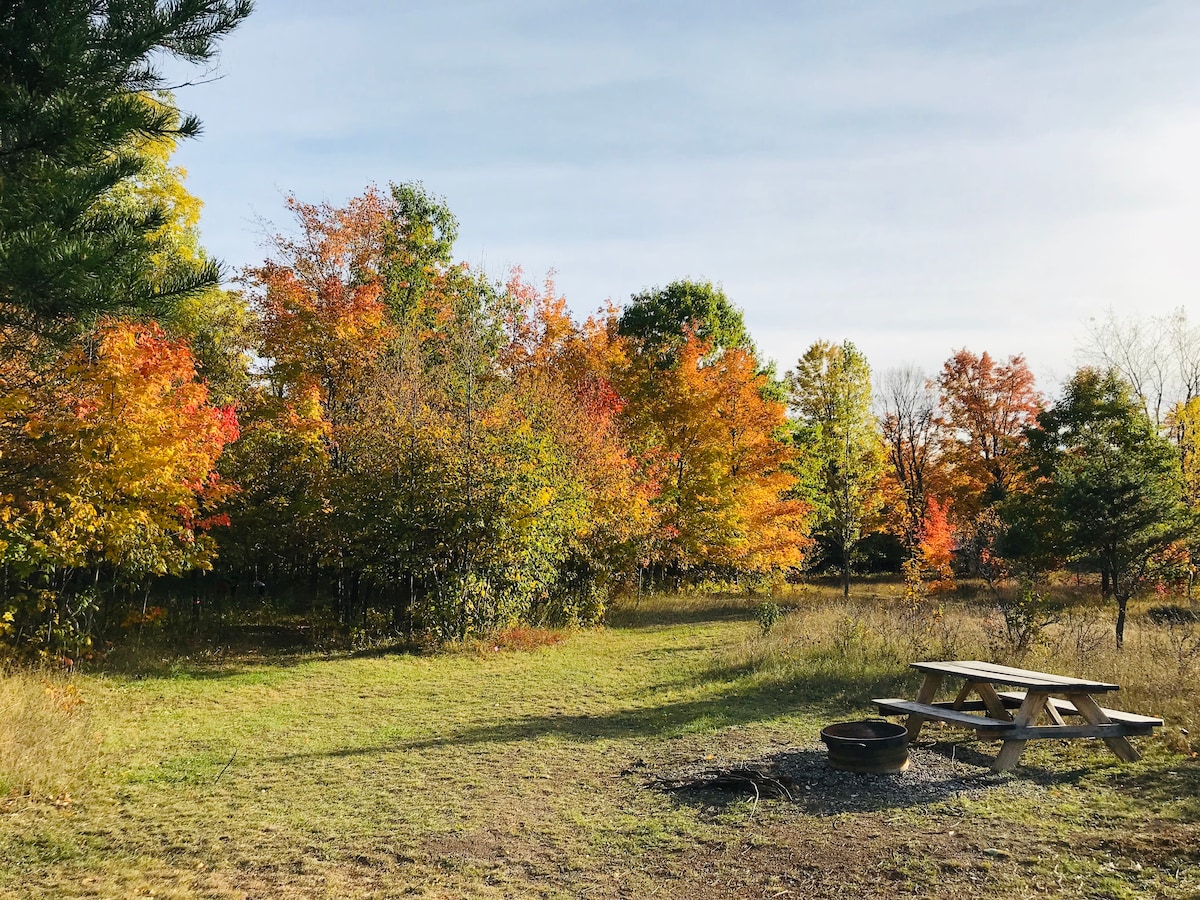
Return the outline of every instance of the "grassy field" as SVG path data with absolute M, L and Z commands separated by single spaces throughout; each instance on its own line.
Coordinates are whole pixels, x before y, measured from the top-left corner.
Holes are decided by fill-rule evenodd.
M 6 676 L 0 684 L 0 763 L 10 795 L 0 815 L 0 897 L 824 897 L 829 896 L 1200 897 L 1200 774 L 1189 735 L 1198 733 L 1195 660 L 1184 633 L 1137 621 L 1122 655 L 1090 642 L 1097 623 L 1065 623 L 1021 661 L 1121 681 L 1124 707 L 1168 716 L 1162 736 L 1135 739 L 1147 755 L 1137 764 L 1121 764 L 1095 741 L 1034 743 L 1013 773 L 989 775 L 983 745 L 946 730 L 917 758 L 953 767 L 954 778 L 927 782 L 919 803 L 905 791 L 901 776 L 846 776 L 799 785 L 793 800 L 662 789 L 655 780 L 702 767 L 791 760 L 816 773 L 824 765 L 818 733 L 824 724 L 872 714 L 871 697 L 912 693 L 918 681 L 905 664 L 916 656 L 996 657 L 995 622 L 968 608 L 905 617 L 865 596 L 853 605 L 816 595 L 801 598 L 764 634 L 758 601 L 708 598 L 656 600 L 614 611 L 609 625 L 544 642 L 536 635 L 425 656 L 396 654 L 253 656 L 163 662 L 149 675 Z

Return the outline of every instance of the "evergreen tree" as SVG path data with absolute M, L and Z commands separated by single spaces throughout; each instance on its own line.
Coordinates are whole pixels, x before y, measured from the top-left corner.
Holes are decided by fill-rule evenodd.
M 154 95 L 168 85 L 153 60 L 167 54 L 196 64 L 213 58 L 217 42 L 251 12 L 251 0 L 45 0 L 0 5 L 0 327 L 11 340 L 37 335 L 61 339 L 90 327 L 99 315 L 120 312 L 164 313 L 180 298 L 217 283 L 220 271 L 211 262 L 175 272 L 171 278 L 154 277 L 154 257 L 168 213 L 160 204 L 142 208 L 104 202 L 116 187 L 140 174 L 150 161 L 137 148 L 154 139 L 192 137 L 201 127 L 195 116 L 181 116 L 167 98 Z
M 1052 409 L 1039 414 L 1037 427 L 1029 431 L 1030 451 L 1039 480 L 1035 488 L 1059 522 L 1065 553 L 1096 568 L 1101 574 L 1106 592 L 1118 601 L 1117 646 L 1123 642 L 1127 602 L 1144 579 L 1155 556 L 1193 531 L 1194 521 L 1186 506 L 1177 452 L 1159 433 L 1128 385 L 1115 373 L 1083 368 L 1068 382 L 1063 399 Z

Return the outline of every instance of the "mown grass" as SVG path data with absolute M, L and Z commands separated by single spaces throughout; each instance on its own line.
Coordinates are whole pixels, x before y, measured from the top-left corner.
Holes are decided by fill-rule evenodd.
M 45 734 L 43 778 L 12 781 L 0 826 L 0 894 L 17 897 L 314 897 L 395 896 L 455 897 L 828 896 L 849 889 L 871 896 L 1194 896 L 1200 887 L 1198 776 L 1184 735 L 1144 741 L 1146 760 L 1125 766 L 1089 741 L 1030 747 L 1026 766 L 980 793 L 923 806 L 903 803 L 864 812 L 827 814 L 810 804 L 682 798 L 650 788 L 647 777 L 709 760 L 754 759 L 797 748 L 813 748 L 824 723 L 871 713 L 870 698 L 916 688 L 906 663 L 927 649 L 974 657 L 989 649 L 986 613 L 963 605 L 936 619 L 898 615 L 894 598 L 862 595 L 850 606 L 820 591 L 788 601 L 792 610 L 763 634 L 756 601 L 737 598 L 650 598 L 615 611 L 607 628 L 560 634 L 521 632 L 438 655 L 318 655 L 162 664 L 153 675 L 77 675 L 65 682 L 84 702 L 91 741 L 84 756 L 54 755 L 54 733 Z M 1178 701 L 1183 721 L 1196 722 L 1191 689 L 1134 669 L 1168 659 L 1149 624 L 1122 656 L 1089 655 L 1087 670 L 1051 654 L 1052 667 L 1119 679 L 1131 707 Z M 33 676 L 7 676 L 2 690 L 56 701 Z

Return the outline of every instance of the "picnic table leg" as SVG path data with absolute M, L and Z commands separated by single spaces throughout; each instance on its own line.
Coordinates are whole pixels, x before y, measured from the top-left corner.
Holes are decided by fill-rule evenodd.
M 1045 710 L 1054 724 L 1061 726 L 1065 725 L 1066 723 L 1062 716 L 1052 703 L 1047 703 Z
M 1004 704 L 991 683 L 985 682 L 973 682 L 972 685 L 985 704 L 989 717 L 1003 721 L 1012 721 L 1013 717 Z
M 1035 724 L 1046 705 L 1049 695 L 1044 692 L 1037 692 L 1030 690 L 1013 720 L 1018 728 Z M 992 771 L 999 772 L 1007 770 L 1015 766 L 1028 740 L 1009 739 L 1004 741 L 1001 749 L 992 766 Z
M 934 672 L 927 672 L 917 695 L 916 702 L 924 704 L 932 703 L 943 680 L 943 674 Z M 910 742 L 916 740 L 926 719 L 918 714 L 910 714 L 907 718 L 905 724 Z
M 1068 699 L 1072 701 L 1080 715 L 1091 724 L 1111 724 L 1111 720 L 1103 711 L 1090 694 L 1082 693 L 1078 694 L 1068 694 Z M 1103 737 L 1103 740 L 1119 759 L 1125 762 L 1134 762 L 1141 758 L 1140 754 L 1125 737 L 1121 736 Z

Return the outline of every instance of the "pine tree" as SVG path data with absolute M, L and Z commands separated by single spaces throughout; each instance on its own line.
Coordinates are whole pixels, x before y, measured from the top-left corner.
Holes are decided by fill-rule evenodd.
M 195 137 L 201 126 L 195 116 L 181 116 L 168 99 L 155 96 L 168 85 L 153 60 L 167 54 L 196 64 L 213 58 L 217 42 L 251 12 L 251 0 L 47 0 L 0 5 L 0 327 L 12 341 L 32 335 L 63 339 L 91 326 L 102 314 L 129 312 L 158 314 L 169 310 L 174 301 L 218 282 L 219 268 L 210 262 L 165 279 L 151 277 L 158 231 L 168 218 L 162 206 L 136 208 L 103 202 L 115 187 L 138 175 L 149 162 L 136 148 L 149 139 Z

